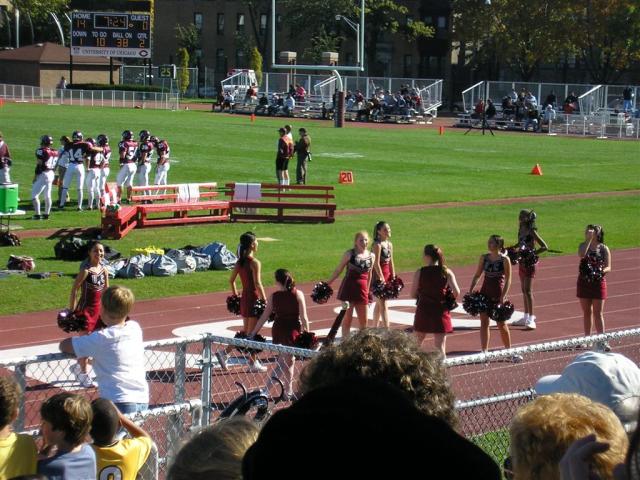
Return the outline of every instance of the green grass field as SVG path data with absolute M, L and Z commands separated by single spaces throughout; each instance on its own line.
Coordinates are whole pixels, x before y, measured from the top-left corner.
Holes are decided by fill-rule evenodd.
M 450 129 L 441 137 L 435 129 L 332 128 L 329 122 L 290 120 L 295 129 L 303 125 L 310 131 L 314 156 L 310 168 L 310 184 L 336 184 L 340 169 L 354 171 L 354 185 L 335 185 L 338 209 L 410 205 L 544 195 L 633 190 L 640 186 L 640 149 L 637 142 L 613 141 L 499 133 L 494 137 Z M 392 225 L 398 271 L 413 270 L 420 265 L 420 250 L 425 243 L 439 243 L 444 249 L 450 265 L 472 264 L 483 251 L 489 234 L 501 232 L 509 243 L 516 239 L 518 209 L 529 207 L 538 211 L 540 232 L 552 249 L 573 255 L 587 222 L 602 223 L 607 231 L 607 243 L 614 249 L 640 245 L 639 198 L 633 191 L 621 196 L 570 200 L 542 200 L 506 205 L 468 206 L 375 214 L 368 212 L 339 216 L 334 225 L 223 224 L 136 230 L 120 242 L 107 242 L 127 256 L 132 247 L 152 245 L 174 247 L 220 240 L 234 250 L 239 234 L 249 229 L 276 241 L 261 243 L 259 255 L 263 262 L 265 284 L 272 284 L 271 272 L 280 267 L 290 268 L 302 282 L 323 279 L 330 275 L 342 252 L 351 246 L 353 234 L 360 229 L 371 230 L 375 222 L 383 218 Z M 195 111 L 174 111 L 101 109 L 61 106 L 5 104 L 0 110 L 0 125 L 15 160 L 11 178 L 19 183 L 23 200 L 29 197 L 34 165 L 34 152 L 43 133 L 58 137 L 80 128 L 87 137 L 106 132 L 115 147 L 124 128 L 137 132 L 144 128 L 170 141 L 173 161 L 169 177 L 171 183 L 191 181 L 275 181 L 274 164 L 277 128 L 289 120 L 258 118 L 253 125 L 247 116 L 232 116 Z M 71 284 L 70 276 L 40 281 L 13 277 L 0 280 L 0 314 L 65 306 Z M 140 299 L 208 292 L 227 288 L 228 273 L 211 271 L 184 276 L 125 281 Z M 73 276 L 78 265 L 53 259 L 53 240 L 27 238 L 19 248 L 2 247 L 1 264 L 13 253 L 35 256 L 38 271 L 62 271 Z M 54 213 L 48 222 L 21 219 L 17 222 L 26 229 L 99 225 L 98 214 L 70 212 Z M 541 163 L 545 175 L 538 177 L 528 174 L 535 163 Z M 24 302 L 25 295 L 38 301 Z M 115 180 L 117 165 L 110 176 Z

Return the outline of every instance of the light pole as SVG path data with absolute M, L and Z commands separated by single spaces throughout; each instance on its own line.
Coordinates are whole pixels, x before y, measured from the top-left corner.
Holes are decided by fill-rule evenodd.
M 342 15 L 338 14 L 336 16 L 336 21 L 344 20 L 356 33 L 356 37 L 357 41 L 356 45 L 357 49 L 356 64 L 360 65 L 361 61 L 360 54 L 360 25 L 354 22 L 348 18 Z M 491 0 L 486 0 L 489 1 Z

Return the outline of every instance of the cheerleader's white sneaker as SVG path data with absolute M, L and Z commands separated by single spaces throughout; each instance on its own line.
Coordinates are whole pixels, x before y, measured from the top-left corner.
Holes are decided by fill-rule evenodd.
M 529 314 L 525 314 L 523 317 L 516 321 L 511 324 L 511 325 L 516 326 L 527 326 L 527 325 L 529 321 Z
M 536 325 L 535 321 L 536 317 L 532 315 L 532 316 L 529 317 L 527 322 L 525 324 L 525 330 L 534 330 L 536 329 Z

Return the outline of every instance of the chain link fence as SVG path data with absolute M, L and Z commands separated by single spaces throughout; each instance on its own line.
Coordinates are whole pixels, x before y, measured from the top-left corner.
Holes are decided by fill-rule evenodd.
M 150 389 L 150 409 L 133 416 L 151 435 L 157 446 L 158 474 L 163 479 L 169 459 L 189 433 L 222 417 L 243 413 L 263 423 L 273 412 L 289 405 L 299 397 L 298 378 L 304 364 L 318 352 L 267 343 L 202 334 L 196 336 L 149 342 L 145 343 L 145 366 Z M 445 362 L 457 402 L 461 433 L 476 442 L 500 464 L 508 454 L 508 425 L 516 410 L 535 396 L 534 387 L 538 379 L 546 375 L 559 374 L 574 357 L 588 348 L 604 348 L 606 342 L 614 351 L 625 355 L 636 363 L 640 363 L 640 328 L 600 335 L 533 345 L 488 353 L 449 358 Z M 45 399 L 61 391 L 76 391 L 94 399 L 99 393 L 95 388 L 83 388 L 76 381 L 70 369 L 76 360 L 64 354 L 50 354 L 0 361 L 0 375 L 13 375 L 24 391 L 17 420 L 14 425 L 16 430 L 38 430 L 40 422 L 39 409 Z M 514 362 L 514 355 L 520 355 L 523 360 Z

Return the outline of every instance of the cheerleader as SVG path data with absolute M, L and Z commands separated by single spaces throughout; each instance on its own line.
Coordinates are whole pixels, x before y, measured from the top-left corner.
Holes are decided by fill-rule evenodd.
M 611 256 L 609 248 L 604 243 L 604 232 L 601 226 L 589 224 L 585 232 L 585 241 L 579 245 L 578 253 L 581 265 L 577 282 L 577 293 L 583 313 L 584 329 L 585 336 L 591 335 L 594 324 L 597 333 L 602 335 L 605 331 L 603 312 L 604 303 L 607 296 L 607 286 L 605 278 L 589 278 L 583 270 L 584 266 L 589 263 L 602 265 L 602 274 L 611 272 Z M 602 346 L 607 351 L 611 350 L 606 341 Z
M 533 210 L 520 210 L 519 218 L 518 243 L 516 247 L 521 249 L 524 248 L 534 250 L 537 255 L 547 250 L 547 245 L 538 233 L 535 221 L 537 216 Z M 524 316 L 520 319 L 511 325 L 524 326 L 526 330 L 533 330 L 536 328 L 532 290 L 533 281 L 536 271 L 536 265 L 527 266 L 520 262 L 519 267 L 519 275 L 524 304 Z M 536 251 L 535 247 L 536 243 L 540 246 Z
M 102 293 L 109 287 L 108 273 L 102 264 L 104 257 L 104 246 L 96 241 L 90 248 L 88 259 L 81 264 L 80 271 L 76 277 L 71 291 L 69 309 L 86 318 L 86 330 L 82 331 L 79 335 L 87 335 L 94 331 L 99 323 L 101 300 Z M 75 375 L 78 381 L 84 388 L 93 386 L 92 378 L 87 374 L 88 358 L 78 358 L 78 363 L 70 368 Z M 78 296 L 79 289 L 81 291 L 79 301 Z
M 327 282 L 330 286 L 335 281 L 346 267 L 346 273 L 344 277 L 337 296 L 338 300 L 349 302 L 349 306 L 345 314 L 342 325 L 342 339 L 346 338 L 350 332 L 354 309 L 358 318 L 359 330 L 367 327 L 367 310 L 369 291 L 371 280 L 371 272 L 375 262 L 375 255 L 367 249 L 369 240 L 366 230 L 356 233 L 353 248 L 345 252 L 339 264 Z
M 391 229 L 388 223 L 381 221 L 375 225 L 374 232 L 374 242 L 372 250 L 376 260 L 374 266 L 372 284 L 378 281 L 385 283 L 391 280 L 394 276 L 393 247 L 390 240 L 391 234 Z M 378 298 L 376 301 L 373 313 L 373 327 L 377 327 L 381 318 L 383 328 L 389 328 L 388 309 L 386 300 Z
M 412 285 L 411 297 L 418 299 L 414 320 L 414 332 L 417 343 L 421 346 L 427 333 L 434 334 L 434 344 L 437 351 L 441 352 L 443 357 L 446 357 L 446 334 L 451 333 L 453 329 L 449 310 L 446 308 L 445 299 L 448 287 L 456 299 L 459 295 L 460 290 L 453 272 L 446 267 L 442 250 L 438 246 L 429 244 L 424 247 L 424 266 L 415 272 Z
M 240 306 L 240 313 L 243 319 L 243 331 L 258 333 L 255 329 L 258 319 L 252 311 L 257 300 L 266 298 L 261 279 L 261 262 L 254 257 L 258 247 L 258 242 L 255 235 L 251 232 L 246 232 L 240 236 L 240 243 L 238 249 L 238 260 L 229 279 L 232 295 L 238 295 L 235 280 L 239 275 L 242 286 L 242 292 Z M 262 365 L 255 353 L 250 353 L 250 372 L 264 372 L 268 369 Z M 233 347 L 227 347 L 227 349 L 215 353 L 222 368 L 227 370 L 227 354 Z
M 309 324 L 303 292 L 296 288 L 295 280 L 286 269 L 277 269 L 275 274 L 278 290 L 272 294 L 266 308 L 255 327 L 250 333 L 251 337 L 258 333 L 266 321 L 274 314 L 272 329 L 273 343 L 288 346 L 294 346 L 296 339 L 302 330 L 309 331 Z M 295 356 L 290 354 L 279 354 L 274 375 L 282 372 L 286 389 L 286 398 L 290 400 L 293 396 L 293 381 L 295 362 Z M 272 383 L 267 382 L 267 391 Z
M 506 299 L 511 283 L 511 264 L 509 258 L 504 252 L 504 239 L 498 235 L 491 235 L 488 241 L 489 252 L 480 256 L 478 266 L 470 284 L 469 293 L 473 291 L 483 273 L 484 277 L 480 292 L 487 296 L 491 301 L 503 303 Z M 487 312 L 480 312 L 481 326 L 480 331 L 482 352 L 487 353 L 489 346 L 490 333 L 489 324 L 489 317 Z M 496 322 L 505 348 L 511 348 L 511 339 L 509 329 L 506 322 Z M 511 359 L 515 362 L 523 360 L 520 355 L 514 355 Z

